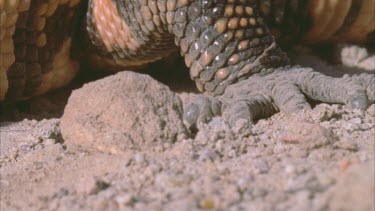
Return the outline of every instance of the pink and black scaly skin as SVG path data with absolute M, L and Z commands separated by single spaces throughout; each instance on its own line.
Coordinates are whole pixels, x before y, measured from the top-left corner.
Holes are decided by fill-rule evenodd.
M 343 41 L 348 42 L 366 42 L 370 33 L 374 31 L 373 22 L 368 22 L 366 18 L 375 16 L 365 9 L 374 4 L 374 0 L 353 1 L 351 4 L 328 0 L 307 1 L 283 0 L 266 0 L 262 1 L 252 0 L 91 0 L 81 3 L 81 7 L 86 7 L 87 11 L 79 31 L 79 47 L 85 60 L 96 66 L 112 70 L 119 70 L 143 65 L 167 56 L 175 51 L 177 44 L 193 79 L 199 90 L 205 94 L 194 99 L 186 108 L 184 116 L 187 122 L 192 125 L 207 122 L 213 115 L 221 115 L 233 126 L 251 124 L 254 119 L 279 111 L 290 112 L 311 108 L 305 97 L 324 102 L 345 104 L 354 109 L 365 109 L 375 101 L 375 78 L 373 73 L 341 78 L 331 78 L 308 68 L 290 65 L 288 57 L 282 50 L 277 42 L 287 45 L 305 40 L 312 42 Z M 32 95 L 31 91 L 18 92 L 18 98 L 24 98 Z M 48 90 L 36 87 L 32 90 L 38 90 L 38 94 Z M 35 6 L 49 0 L 35 0 Z M 67 7 L 74 11 L 83 11 L 78 7 Z M 71 33 L 66 29 L 65 38 L 69 38 Z M 315 9 L 325 6 L 330 10 L 321 10 Z M 9 83 L 13 80 L 13 76 L 8 74 Z M 14 85 L 9 84 L 9 90 L 14 90 Z M 49 80 L 39 80 L 40 85 Z M 56 41 L 60 46 L 64 41 Z M 53 35 L 47 33 L 47 39 Z M 18 84 L 18 88 L 25 88 Z M 39 78 L 44 77 L 42 72 Z M 35 77 L 31 81 L 39 79 Z

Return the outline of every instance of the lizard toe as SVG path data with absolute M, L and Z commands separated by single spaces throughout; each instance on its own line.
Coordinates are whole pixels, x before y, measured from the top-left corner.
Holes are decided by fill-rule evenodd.
M 273 80 L 267 80 L 267 77 L 258 75 L 231 85 L 226 89 L 222 96 L 219 98 L 222 103 L 222 116 L 229 124 L 235 130 L 241 127 L 250 127 L 254 120 L 264 117 L 270 116 L 278 111 L 278 110 L 274 102 L 268 87 L 272 87 Z
M 366 92 L 370 104 L 371 104 L 375 102 L 375 74 L 369 74 L 363 73 L 363 74 L 352 76 L 353 80 L 355 80 L 358 84 L 362 85 L 362 88 L 367 91 Z
M 184 120 L 186 124 L 187 124 L 189 128 L 197 128 L 197 125 L 203 123 L 207 123 L 212 117 L 216 115 L 220 115 L 221 111 L 221 104 L 218 100 L 217 98 L 209 96 L 197 95 L 199 96 L 194 97 L 187 105 L 184 111 Z
M 223 112 L 222 117 L 228 122 L 232 129 L 237 130 L 250 127 L 255 119 L 258 119 L 264 117 L 269 116 L 276 113 L 276 108 L 273 103 L 271 97 L 263 94 L 252 94 L 244 96 L 236 96 L 236 98 L 232 99 L 223 106 Z
M 335 78 L 327 76 L 310 68 L 303 68 L 296 66 L 285 72 L 285 77 L 289 77 L 299 88 L 305 95 L 312 99 L 327 103 L 333 103 L 344 104 L 353 109 L 365 109 L 372 103 L 371 100 L 373 97 L 371 84 L 374 84 L 373 76 L 367 74 L 360 77 L 356 76 L 345 76 L 341 78 Z
M 311 107 L 307 101 L 306 100 L 305 96 L 301 91 L 298 86 L 292 82 L 290 81 L 292 80 L 286 79 L 287 80 L 281 78 L 281 80 L 276 83 L 273 87 L 271 91 L 273 100 L 274 100 L 279 110 L 288 113 L 296 112 L 305 109 L 311 109 Z
M 358 109 L 365 110 L 368 106 L 368 99 L 366 94 L 364 90 L 358 90 L 357 92 L 352 94 L 349 96 L 348 97 L 348 102 L 345 104 L 351 109 Z

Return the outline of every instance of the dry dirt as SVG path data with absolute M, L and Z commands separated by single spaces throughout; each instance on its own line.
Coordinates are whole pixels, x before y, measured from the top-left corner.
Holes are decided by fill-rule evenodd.
M 290 115 L 279 113 L 269 118 L 260 120 L 248 131 L 236 136 L 221 118 L 215 117 L 209 124 L 201 126 L 198 132 L 188 133 L 183 130 L 177 130 L 181 135 L 166 146 L 162 141 L 132 149 L 123 149 L 116 152 L 75 146 L 72 142 L 63 139 L 60 129 L 60 121 L 71 87 L 77 88 L 72 86 L 47 95 L 14 105 L 2 107 L 0 130 L 0 210 L 257 210 L 359 210 L 368 211 L 375 210 L 374 198 L 375 186 L 374 176 L 375 134 L 375 104 L 365 111 L 349 110 L 340 105 L 317 104 L 313 110 Z M 304 50 L 297 50 L 305 53 L 294 57 L 298 63 L 335 71 L 339 74 L 353 70 L 339 66 L 327 66 Z M 184 103 L 193 93 L 180 92 L 178 95 Z M 156 129 L 152 127 L 143 127 L 147 134 Z M 185 90 L 177 85 L 173 90 Z M 107 140 L 101 137 L 93 141 Z

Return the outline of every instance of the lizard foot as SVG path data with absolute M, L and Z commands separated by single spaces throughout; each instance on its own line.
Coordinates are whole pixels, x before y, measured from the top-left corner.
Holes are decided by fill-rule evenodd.
M 256 74 L 245 80 L 240 81 L 228 87 L 222 95 L 217 97 L 204 96 L 200 96 L 196 98 L 186 107 L 184 116 L 186 121 L 191 125 L 198 123 L 205 123 L 210 120 L 212 116 L 221 114 L 223 118 L 227 121 L 232 128 L 243 127 L 248 127 L 252 124 L 254 119 L 269 116 L 279 111 L 289 113 L 298 111 L 304 109 L 312 109 L 305 97 L 327 103 L 334 103 L 345 104 L 352 109 L 365 109 L 375 101 L 375 75 L 371 74 L 363 74 L 349 77 L 345 76 L 341 78 L 334 78 L 324 75 L 309 68 L 303 68 L 298 66 L 292 67 L 287 67 L 280 68 L 269 74 Z

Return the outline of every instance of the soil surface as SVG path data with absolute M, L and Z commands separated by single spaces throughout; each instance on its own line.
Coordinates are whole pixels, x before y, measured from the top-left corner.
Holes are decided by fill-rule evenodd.
M 375 210 L 375 162 L 375 104 L 365 111 L 349 110 L 341 105 L 330 105 L 313 102 L 314 109 L 290 115 L 278 113 L 268 118 L 259 120 L 249 130 L 236 133 L 218 116 L 206 125 L 199 126 L 198 131 L 187 131 L 180 125 L 178 112 L 181 98 L 182 105 L 195 95 L 191 82 L 181 83 L 180 77 L 189 78 L 185 72 L 171 83 L 162 76 L 156 77 L 170 86 L 174 92 L 169 91 L 159 83 L 149 78 L 152 90 L 165 90 L 159 95 L 146 95 L 150 98 L 166 97 L 167 101 L 146 104 L 172 106 L 164 109 L 169 119 L 166 123 L 157 109 L 154 113 L 160 120 L 151 119 L 135 127 L 120 133 L 136 142 L 138 133 L 142 144 L 127 149 L 128 144 L 121 145 L 121 150 L 113 150 L 117 144 L 121 144 L 122 136 L 114 137 L 106 125 L 100 128 L 103 133 L 86 132 L 94 136 L 90 143 L 94 145 L 103 144 L 105 148 L 86 147 L 78 136 L 72 140 L 65 140 L 60 128 L 61 119 L 72 88 L 79 88 L 79 82 L 63 89 L 28 101 L 2 107 L 0 130 L 0 210 L 234 210 L 359 210 L 368 211 Z M 296 63 L 313 67 L 337 75 L 361 71 L 339 65 L 327 64 L 304 48 L 299 48 L 293 55 Z M 151 143 L 149 137 L 154 131 L 157 141 Z M 121 122 L 121 116 L 111 113 L 116 122 Z M 65 128 L 79 128 L 74 124 L 69 122 Z M 88 125 L 90 119 L 76 122 Z M 84 88 L 74 92 L 78 96 Z M 75 105 L 68 110 L 82 108 Z M 168 122 L 178 125 L 173 129 Z M 131 109 L 125 112 L 131 113 L 138 109 Z M 139 121 L 136 114 L 131 117 Z M 76 98 L 74 103 L 81 103 Z M 161 68 L 156 65 L 150 68 Z M 114 112 L 109 109 L 104 112 Z

